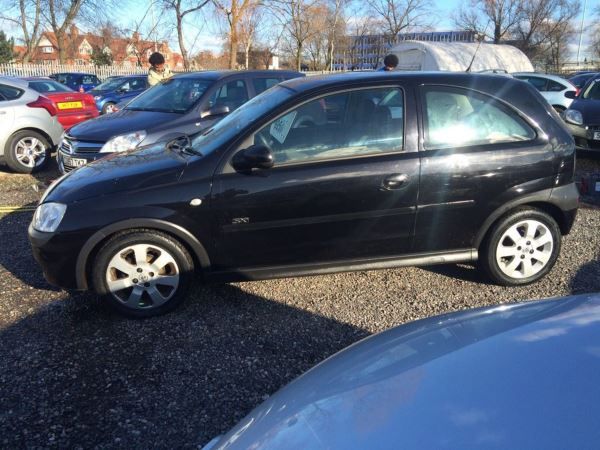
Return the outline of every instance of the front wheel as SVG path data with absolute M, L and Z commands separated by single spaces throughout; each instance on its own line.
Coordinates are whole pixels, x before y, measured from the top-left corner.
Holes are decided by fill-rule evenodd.
M 184 299 L 192 278 L 193 268 L 193 261 L 185 247 L 171 236 L 151 230 L 134 230 L 111 238 L 99 251 L 94 263 L 92 277 L 95 290 L 114 308 L 125 315 L 132 317 L 150 317 L 166 313 L 180 304 Z
M 104 114 L 109 114 L 113 112 L 114 112 L 115 103 L 111 102 L 108 102 L 103 105 L 101 113 Z
M 561 233 L 556 221 L 549 215 L 537 209 L 523 208 L 508 214 L 493 227 L 481 246 L 479 263 L 482 268 L 493 281 L 503 286 L 513 286 L 530 284 L 542 278 L 552 269 L 559 255 L 561 244 Z

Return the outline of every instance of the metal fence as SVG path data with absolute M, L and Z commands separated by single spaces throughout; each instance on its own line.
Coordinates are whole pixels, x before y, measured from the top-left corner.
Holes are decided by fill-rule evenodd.
M 103 79 L 109 76 L 118 75 L 143 74 L 148 73 L 146 68 L 133 66 L 129 67 L 125 66 L 104 66 L 82 65 L 59 65 L 55 64 L 51 65 L 37 64 L 0 64 L 0 75 L 4 75 L 17 77 L 38 76 L 48 76 L 55 73 L 66 72 L 82 72 L 95 74 L 98 78 Z

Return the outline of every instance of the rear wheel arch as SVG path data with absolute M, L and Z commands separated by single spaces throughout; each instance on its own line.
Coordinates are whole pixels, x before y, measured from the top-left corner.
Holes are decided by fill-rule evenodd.
M 80 251 L 76 263 L 76 280 L 78 289 L 88 289 L 91 285 L 90 274 L 90 265 L 94 260 L 99 250 L 105 243 L 119 234 L 123 234 L 133 231 L 144 231 L 149 232 L 156 231 L 168 235 L 183 245 L 192 257 L 195 267 L 206 270 L 210 267 L 210 261 L 205 248 L 201 242 L 186 229 L 180 226 L 158 219 L 131 219 L 119 222 L 108 226 L 98 231 L 88 239 Z
M 562 210 L 557 206 L 547 201 L 524 201 L 520 203 L 513 204 L 508 207 L 502 207 L 493 212 L 484 223 L 480 229 L 475 239 L 473 247 L 478 248 L 480 247 L 495 225 L 506 216 L 513 213 L 519 209 L 532 209 L 544 212 L 552 217 L 558 225 L 563 235 L 568 233 L 568 222 Z

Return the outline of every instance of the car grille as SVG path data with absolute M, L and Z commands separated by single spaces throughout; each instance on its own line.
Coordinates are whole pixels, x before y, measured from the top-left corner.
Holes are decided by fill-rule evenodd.
M 100 142 L 80 141 L 73 138 L 69 136 L 65 136 L 62 141 L 60 149 L 65 153 L 69 154 L 78 153 L 98 153 L 101 149 L 104 144 Z

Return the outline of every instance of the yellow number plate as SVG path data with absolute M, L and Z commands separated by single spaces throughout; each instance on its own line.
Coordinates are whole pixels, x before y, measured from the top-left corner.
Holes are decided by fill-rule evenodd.
M 67 109 L 83 108 L 82 107 L 82 102 L 80 101 L 77 101 L 73 102 L 61 102 L 57 103 L 58 109 L 62 110 Z

